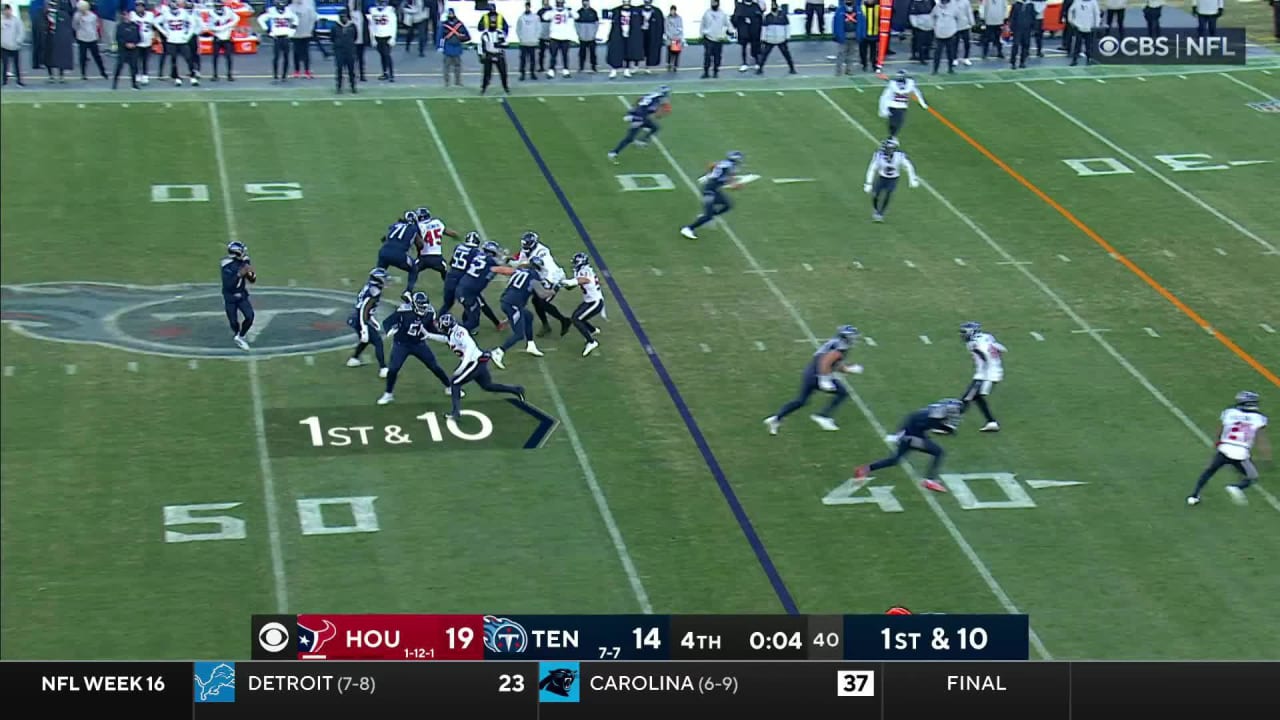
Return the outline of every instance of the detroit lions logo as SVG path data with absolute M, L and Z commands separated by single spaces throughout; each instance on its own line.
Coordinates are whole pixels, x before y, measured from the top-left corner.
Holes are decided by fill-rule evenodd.
M 528 648 L 528 633 L 522 625 L 508 618 L 502 618 L 486 614 L 483 618 L 484 626 L 484 646 L 492 653 L 523 653 Z
M 556 668 L 549 673 L 546 677 L 542 679 L 539 685 L 539 689 L 545 691 L 550 692 L 563 697 L 569 697 L 571 689 L 576 680 L 577 674 L 574 670 L 565 668 Z
M 351 305 L 351 293 L 320 289 L 266 287 L 253 289 L 251 298 L 258 318 L 248 338 L 254 349 L 249 354 L 231 345 L 219 286 L 198 284 L 146 286 L 85 282 L 52 282 L 0 286 L 0 321 L 19 334 L 54 342 L 94 344 L 133 352 L 173 357 L 245 359 L 319 353 L 348 347 L 352 343 L 345 319 Z

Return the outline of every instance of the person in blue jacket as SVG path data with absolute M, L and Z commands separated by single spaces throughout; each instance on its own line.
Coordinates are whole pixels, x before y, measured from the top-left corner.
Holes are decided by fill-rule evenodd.
M 457 86 L 461 88 L 461 60 L 464 44 L 471 40 L 468 30 L 464 24 L 457 19 L 454 9 L 449 6 L 445 21 L 438 23 L 436 34 L 436 43 L 438 51 L 442 53 L 444 57 L 443 74 L 445 87 L 449 86 L 451 73 Z
M 836 44 L 835 65 L 835 75 L 852 75 L 852 64 L 857 52 L 857 27 L 860 8 L 851 0 L 845 0 L 836 8 L 832 21 L 833 38 Z

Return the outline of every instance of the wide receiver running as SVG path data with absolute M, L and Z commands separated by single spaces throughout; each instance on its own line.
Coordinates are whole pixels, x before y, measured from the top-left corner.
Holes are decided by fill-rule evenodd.
M 1230 465 L 1240 473 L 1243 478 L 1237 483 L 1227 485 L 1226 489 L 1232 500 L 1241 505 L 1248 503 L 1244 491 L 1258 479 L 1258 473 L 1252 458 L 1255 443 L 1263 460 L 1271 460 L 1271 448 L 1263 432 L 1268 423 L 1267 417 L 1259 412 L 1259 395 L 1250 391 L 1242 391 L 1236 395 L 1234 406 L 1222 411 L 1215 454 L 1198 479 L 1192 494 L 1187 499 L 1187 505 L 1197 505 L 1201 502 L 1200 494 L 1207 483 L 1222 467 Z

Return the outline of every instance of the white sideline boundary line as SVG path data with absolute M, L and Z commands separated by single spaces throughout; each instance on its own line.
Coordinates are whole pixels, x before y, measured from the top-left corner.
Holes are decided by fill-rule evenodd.
M 1005 610 L 1011 614 L 1022 614 L 982 560 L 929 490 L 920 487 L 921 477 L 907 461 L 901 465 L 911 477 L 918 491 Z M 795 306 L 768 274 L 760 271 L 758 275 L 814 347 L 820 346 L 821 342 Z M 852 400 L 881 439 L 887 434 L 885 427 L 858 393 L 844 378 L 838 379 L 848 391 Z M 701 190 L 686 171 L 680 166 L 660 138 L 654 137 L 653 143 L 695 196 L 701 196 Z M 722 218 L 717 218 L 717 223 L 753 269 L 759 271 L 762 266 L 728 223 Z M 1053 658 L 1033 628 L 1029 628 L 1029 640 L 1036 652 L 1045 660 Z M 619 102 L 629 107 L 626 97 L 618 96 Z
M 1087 334 L 1091 337 L 1152 395 L 1154 399 L 1168 410 L 1207 447 L 1214 447 L 1214 442 L 1188 415 L 1170 400 L 1124 356 L 1099 333 L 1093 329 L 1082 317 L 1042 280 L 1023 265 L 1015 265 L 1016 268 Z M 921 185 L 997 253 L 1007 259 L 1012 256 L 984 230 L 939 192 L 926 180 L 922 178 Z M 838 104 L 822 91 L 817 92 L 851 125 L 874 143 L 881 142 Z M 1256 482 L 1253 486 L 1273 508 L 1280 512 L 1280 499 Z
M 264 499 L 277 613 L 285 613 L 289 606 L 287 579 L 284 562 L 274 475 L 266 435 L 264 401 L 257 359 L 251 354 L 247 363 L 250 393 L 253 410 L 256 441 Z M 208 102 L 208 111 L 216 163 L 224 208 L 224 215 L 228 237 L 233 242 L 239 240 L 222 137 L 222 133 L 216 103 Z
M 1221 72 L 1220 75 L 1233 82 L 1267 99 L 1276 99 L 1273 95 L 1256 87 L 1238 79 L 1227 72 Z
M 1170 179 L 1138 157 L 1115 143 L 1047 98 L 1022 83 L 1016 83 L 1017 87 L 1025 92 L 1078 128 L 1105 145 L 1156 178 L 1165 185 L 1192 202 L 1241 234 L 1257 243 L 1270 253 L 1280 254 L 1275 245 L 1258 235 L 1205 201 Z
M 652 614 L 654 611 L 646 590 L 582 442 L 557 385 L 544 362 L 540 360 L 537 364 L 592 496 L 638 604 L 644 614 Z M 418 99 L 416 104 L 474 227 L 485 239 L 489 238 L 483 227 L 478 213 L 462 181 L 455 164 L 423 100 Z

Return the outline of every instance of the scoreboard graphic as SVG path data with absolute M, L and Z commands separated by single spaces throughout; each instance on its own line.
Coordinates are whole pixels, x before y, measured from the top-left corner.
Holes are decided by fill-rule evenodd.
M 1200 713 L 1237 720 L 1280 717 L 1280 663 L 1107 663 L 1030 660 L 1027 616 L 912 614 L 897 607 L 886 615 L 804 616 L 558 616 L 509 614 L 455 615 L 261 615 L 252 617 L 246 655 L 252 658 L 182 662 L 0 662 L 5 698 L 53 713 L 125 711 L 139 717 L 278 718 L 303 712 L 309 719 L 393 716 L 502 718 L 540 720 L 587 718 L 680 720 L 723 716 L 798 719 L 934 720 L 959 713 L 990 720 L 1074 720 Z

